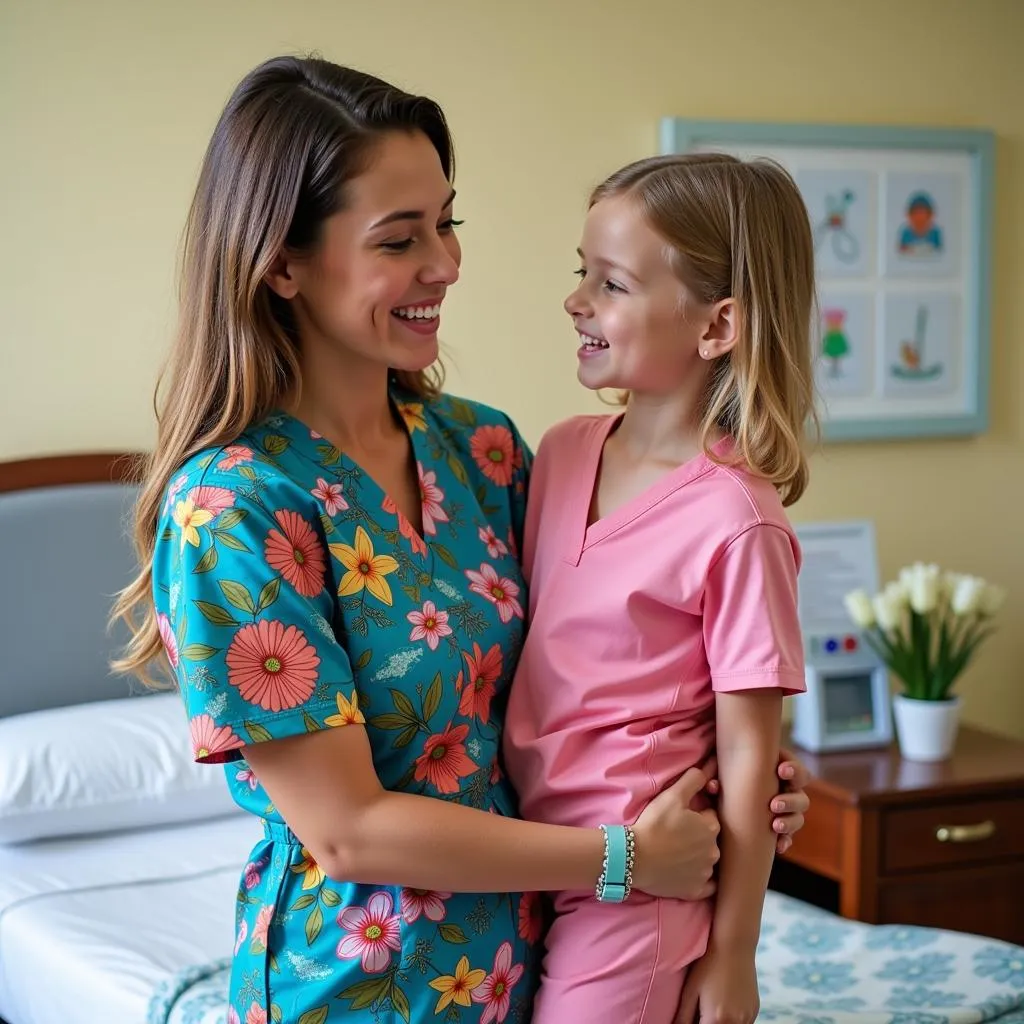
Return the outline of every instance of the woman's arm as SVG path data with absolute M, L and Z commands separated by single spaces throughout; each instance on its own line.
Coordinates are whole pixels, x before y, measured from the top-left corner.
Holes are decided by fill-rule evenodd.
M 604 842 L 600 829 L 553 826 L 506 818 L 448 801 L 384 790 L 375 772 L 365 728 L 356 724 L 247 746 L 243 755 L 293 832 L 327 874 L 337 880 L 447 891 L 523 891 L 592 890 L 602 869 Z M 635 887 L 652 894 L 687 899 L 701 898 L 712 892 L 711 874 L 718 857 L 716 842 L 718 827 L 714 817 L 689 810 L 689 803 L 706 783 L 704 774 L 694 768 L 650 804 L 636 825 Z

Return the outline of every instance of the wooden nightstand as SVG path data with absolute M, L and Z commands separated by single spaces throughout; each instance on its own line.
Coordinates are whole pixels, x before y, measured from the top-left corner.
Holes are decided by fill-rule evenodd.
M 921 925 L 975 933 L 1024 944 L 1024 743 L 963 726 L 952 759 L 932 765 L 902 760 L 895 749 L 814 755 L 801 750 L 796 751 L 815 777 L 809 789 L 812 809 L 792 849 L 776 862 L 770 887 L 868 923 Z

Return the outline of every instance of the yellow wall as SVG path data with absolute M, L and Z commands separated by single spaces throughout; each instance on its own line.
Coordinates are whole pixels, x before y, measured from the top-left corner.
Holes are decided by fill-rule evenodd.
M 1024 479 L 1024 294 L 1018 284 L 1024 259 L 1024 74 L 1019 59 L 1024 7 L 1018 0 L 716 0 L 520 0 L 514 4 L 482 0 L 323 0 L 182 0 L 142 4 L 128 0 L 9 0 L 0 7 L 0 323 L 0 458 L 76 449 L 145 447 L 152 439 L 151 390 L 173 317 L 173 270 L 179 233 L 203 147 L 228 90 L 250 66 L 273 53 L 314 49 L 440 99 L 456 132 L 465 264 L 462 284 L 447 306 L 445 335 L 455 362 L 453 388 L 509 410 L 532 441 L 555 419 L 594 407 L 573 378 L 575 341 L 559 303 L 570 286 L 580 217 L 588 186 L 623 162 L 653 152 L 661 115 L 992 127 L 998 134 L 993 335 L 992 430 L 976 440 L 830 447 L 815 459 L 812 487 L 793 518 L 869 516 L 877 522 L 884 573 L 916 557 L 987 576 L 1013 589 L 1004 623 L 962 686 L 970 720 L 1024 737 L 1024 544 L 1020 525 Z

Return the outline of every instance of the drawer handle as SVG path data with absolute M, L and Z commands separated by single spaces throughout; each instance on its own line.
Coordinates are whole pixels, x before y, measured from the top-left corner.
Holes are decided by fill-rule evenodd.
M 980 823 L 971 825 L 955 825 L 938 827 L 935 834 L 937 841 L 945 843 L 965 843 L 982 841 L 991 838 L 996 832 L 996 823 L 990 819 Z

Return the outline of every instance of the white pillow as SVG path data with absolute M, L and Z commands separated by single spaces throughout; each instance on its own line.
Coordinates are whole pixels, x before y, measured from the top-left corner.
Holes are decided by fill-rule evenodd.
M 0 718 L 0 844 L 51 837 L 140 828 L 222 816 L 240 810 L 229 795 L 223 769 L 194 763 L 185 712 L 176 692 L 81 704 Z

